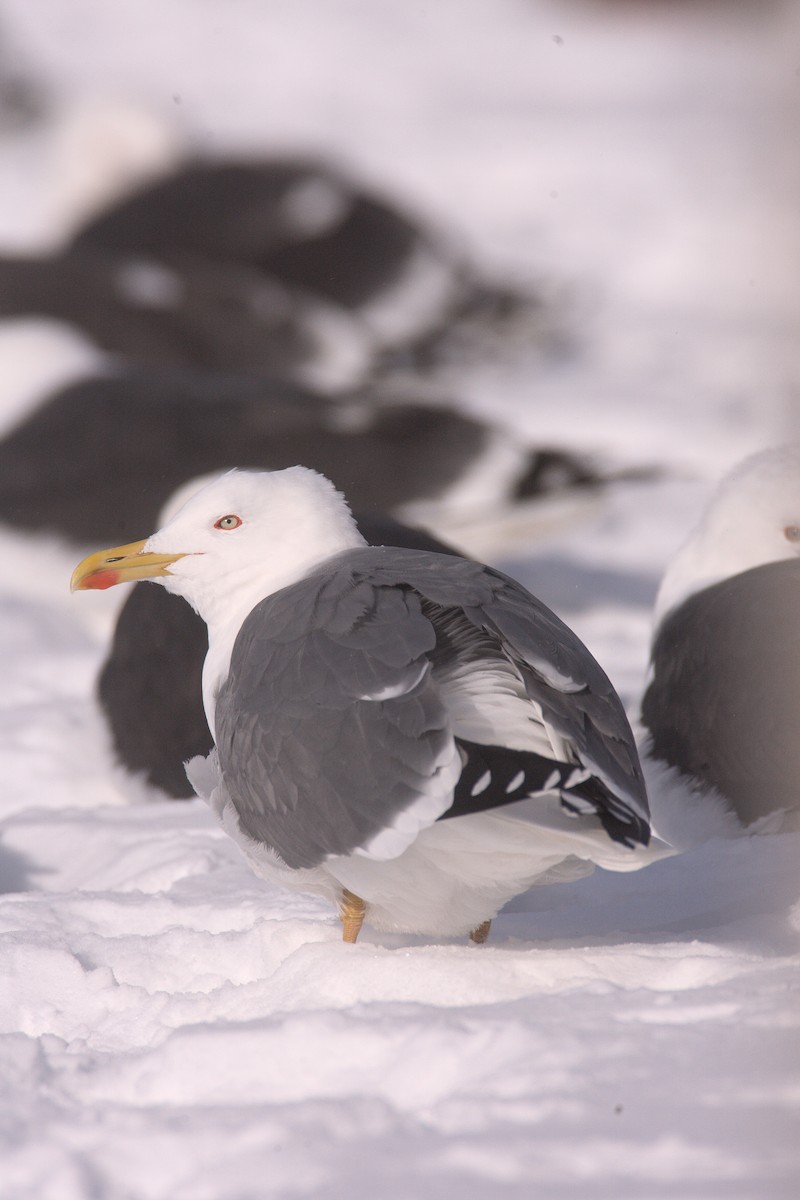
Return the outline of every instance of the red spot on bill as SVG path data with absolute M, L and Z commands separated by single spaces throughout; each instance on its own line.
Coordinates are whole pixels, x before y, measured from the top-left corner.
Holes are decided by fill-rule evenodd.
M 81 584 L 81 588 L 85 590 L 105 590 L 117 584 L 120 579 L 120 572 L 111 569 L 97 571 L 86 577 Z

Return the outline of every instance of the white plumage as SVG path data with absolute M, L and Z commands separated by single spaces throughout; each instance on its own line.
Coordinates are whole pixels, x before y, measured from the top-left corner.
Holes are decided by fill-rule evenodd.
M 762 450 L 741 461 L 721 480 L 695 527 L 667 567 L 660 586 L 655 606 L 655 625 L 660 624 L 666 614 L 692 595 L 720 581 L 759 566 L 800 556 L 800 537 L 787 536 L 787 530 L 800 527 L 800 444 L 791 443 Z

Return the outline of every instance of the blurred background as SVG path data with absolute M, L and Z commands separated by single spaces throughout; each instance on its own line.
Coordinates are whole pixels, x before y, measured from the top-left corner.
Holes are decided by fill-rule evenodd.
M 477 335 L 466 338 L 468 363 L 448 362 L 447 387 L 465 409 L 509 423 L 529 440 L 567 444 L 629 464 L 670 459 L 691 470 L 716 472 L 742 453 L 797 428 L 798 355 L 796 334 L 800 182 L 797 124 L 800 83 L 800 14 L 789 0 L 435 0 L 116 0 L 5 0 L 0 13 L 0 246 L 7 255 L 50 253 L 136 179 L 157 177 L 180 159 L 299 155 L 323 158 L 454 244 L 482 276 L 536 297 L 537 310 L 476 350 Z

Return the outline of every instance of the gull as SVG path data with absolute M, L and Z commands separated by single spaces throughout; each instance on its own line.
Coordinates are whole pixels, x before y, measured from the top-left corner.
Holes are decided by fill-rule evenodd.
M 231 471 L 202 488 L 162 528 L 144 540 L 90 555 L 75 568 L 72 589 L 103 589 L 127 580 L 151 579 L 188 600 L 208 625 L 209 645 L 202 676 L 203 703 L 215 747 L 209 758 L 189 763 L 190 778 L 260 875 L 284 886 L 325 896 L 339 909 L 345 941 L 355 942 L 364 920 L 375 930 L 486 939 L 491 921 L 504 903 L 532 885 L 580 878 L 598 865 L 614 870 L 638 869 L 652 860 L 647 798 L 635 742 L 622 705 L 607 676 L 577 636 L 527 590 L 495 569 L 451 555 L 365 544 L 344 498 L 326 478 L 302 466 L 273 472 Z

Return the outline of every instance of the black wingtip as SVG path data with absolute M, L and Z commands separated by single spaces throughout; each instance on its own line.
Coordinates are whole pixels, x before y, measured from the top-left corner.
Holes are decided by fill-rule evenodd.
M 647 819 L 617 795 L 599 778 L 589 771 L 533 752 L 475 743 L 457 738 L 463 761 L 462 772 L 455 790 L 453 804 L 440 819 L 446 819 L 503 807 L 538 793 L 559 791 L 562 809 L 574 816 L 597 816 L 610 839 L 631 849 L 650 842 L 650 828 Z

